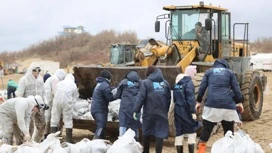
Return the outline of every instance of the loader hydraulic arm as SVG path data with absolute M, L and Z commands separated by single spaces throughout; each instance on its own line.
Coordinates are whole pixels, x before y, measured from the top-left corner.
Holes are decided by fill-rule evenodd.
M 147 43 L 139 43 L 142 44 L 138 46 L 138 51 L 135 56 L 135 65 L 139 66 L 143 66 L 156 65 L 159 58 L 164 59 L 167 57 L 167 54 L 171 54 L 172 50 L 173 49 L 169 46 L 163 45 L 164 44 L 160 44 L 154 39 L 152 38 L 148 40 L 142 40 Z M 147 47 L 150 46 L 151 44 L 151 47 Z

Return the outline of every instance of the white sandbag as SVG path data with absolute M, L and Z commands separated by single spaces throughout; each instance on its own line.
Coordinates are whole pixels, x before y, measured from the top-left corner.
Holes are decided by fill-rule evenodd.
M 40 144 L 33 141 L 29 142 L 25 142 L 19 146 L 12 146 L 4 144 L 0 147 L 0 153 L 38 153 L 46 153 L 50 151 L 50 153 L 66 153 L 65 150 L 59 148 L 61 147 L 58 135 L 59 137 L 60 132 L 55 132 L 57 133 L 49 134 L 45 140 L 41 143 Z
M 84 147 L 86 148 L 81 148 L 81 152 L 79 153 L 106 153 L 107 151 L 111 146 L 111 145 L 110 141 L 101 139 L 95 139 L 97 140 L 93 140 L 86 143 L 88 144 Z
M 85 138 L 79 142 L 75 144 L 67 143 L 66 142 L 67 146 L 65 149 L 67 153 L 106 153 L 106 152 L 110 147 L 112 145 L 110 145 L 108 140 L 99 139 L 90 141 L 89 139 Z
M 92 116 L 90 111 L 89 111 L 82 116 L 87 120 L 94 120 L 93 116 Z
M 58 145 L 54 147 L 54 149 L 47 150 L 49 151 L 46 153 L 67 153 L 65 149 Z
M 89 108 L 81 108 L 77 110 L 79 116 L 81 116 L 88 112 L 89 112 Z
M 231 131 L 228 131 L 224 137 L 216 141 L 213 145 L 211 151 L 211 153 L 219 153 L 217 152 L 224 153 L 264 153 L 264 152 L 260 145 L 254 142 L 249 136 L 249 135 L 244 133 L 243 131 L 239 130 L 238 132 L 234 132 L 234 134 L 233 136 Z
M 2 144 L 0 147 L 0 153 L 12 153 L 13 152 L 12 148 L 14 148 L 13 146 L 6 144 Z M 16 149 L 14 149 L 14 150 L 15 150 Z
M 42 150 L 38 149 L 40 148 L 33 147 L 22 145 L 18 147 L 18 149 L 13 153 L 43 153 Z
M 83 101 L 82 100 L 79 102 L 75 102 L 73 106 L 74 107 L 74 111 L 77 111 L 82 108 L 88 108 L 89 104 L 87 100 Z
M 243 131 L 242 130 L 238 130 L 240 131 L 234 133 L 234 142 L 235 142 L 234 144 L 235 148 L 234 146 L 235 153 L 264 153 L 264 152 L 260 145 L 259 144 L 254 142 L 250 137 L 250 136 Z
M 143 149 L 143 148 L 139 142 L 136 142 L 135 138 L 134 140 L 135 134 L 134 130 L 128 129 L 123 136 L 118 138 L 109 149 L 107 152 L 108 153 L 142 153 Z
M 45 140 L 39 144 L 39 148 L 44 152 L 49 148 L 51 148 L 53 151 L 56 146 L 61 146 L 60 142 L 59 138 L 60 140 L 59 134 L 60 136 L 60 131 L 57 131 L 59 132 L 49 134 Z
M 81 148 L 85 147 L 90 140 L 85 138 L 83 139 L 79 142 L 78 142 L 75 144 L 70 143 L 66 143 L 67 147 L 65 147 L 66 152 L 69 153 L 80 153 Z
M 120 107 L 120 103 L 121 101 L 122 100 L 118 99 L 117 100 L 110 102 L 108 107 L 110 116 L 112 116 L 112 118 L 117 119 L 118 119 L 119 111 Z
M 211 153 L 233 153 L 234 151 L 234 141 L 233 136 L 231 131 L 228 131 L 223 138 L 220 139 L 215 142 L 212 146 Z

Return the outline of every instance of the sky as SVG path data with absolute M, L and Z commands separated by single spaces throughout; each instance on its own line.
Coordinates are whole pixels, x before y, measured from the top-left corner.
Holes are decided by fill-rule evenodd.
M 64 26 L 84 26 L 85 30 L 91 34 L 94 35 L 104 30 L 108 30 L 112 29 L 118 32 L 131 31 L 136 32 L 139 39 L 156 38 L 154 39 L 164 40 L 164 32 L 155 33 L 154 28 L 154 23 L 157 15 L 168 13 L 161 8 L 166 5 L 190 5 L 199 4 L 199 1 L 195 0 L 7 0 L 0 0 L 0 52 L 5 51 L 18 51 L 26 48 L 32 45 L 51 38 L 57 35 L 62 31 Z M 272 0 L 204 0 L 204 4 L 210 4 L 227 8 L 231 13 L 232 24 L 238 22 L 249 22 L 249 38 L 251 42 L 259 38 L 272 36 L 271 23 L 270 14 L 272 17 Z

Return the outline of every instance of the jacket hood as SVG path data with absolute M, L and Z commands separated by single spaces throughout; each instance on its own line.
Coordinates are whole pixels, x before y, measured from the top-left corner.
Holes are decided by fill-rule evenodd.
M 35 97 L 31 95 L 32 96 L 28 96 L 27 99 L 29 103 L 29 108 L 31 108 L 31 109 L 35 107 L 35 105 L 36 107 L 38 103 L 39 107 L 43 107 L 44 105 L 44 103 L 42 97 L 40 95 L 36 95 Z
M 66 75 L 65 80 L 70 80 L 74 82 L 75 80 L 74 76 L 70 73 Z
M 213 67 L 218 67 L 225 68 L 229 68 L 228 62 L 224 59 L 216 59 L 215 63 L 214 61 Z
M 164 81 L 164 79 L 162 73 L 160 69 L 156 68 L 155 71 L 148 76 L 147 79 L 149 79 L 154 82 L 160 82 Z
M 178 85 L 183 84 L 192 80 L 191 77 L 186 75 L 187 76 L 185 76 L 181 79 L 179 80 L 177 84 L 180 84 Z
M 105 81 L 109 83 L 109 82 L 110 81 L 105 78 L 101 77 L 97 77 L 96 80 L 96 82 L 100 83 Z
M 66 72 L 62 69 L 58 69 L 55 73 L 54 75 L 57 76 L 60 81 L 64 79 L 66 75 Z
M 126 76 L 126 78 L 130 81 L 134 82 L 138 82 L 139 81 L 139 77 L 137 72 L 135 71 L 130 71 Z
M 178 75 L 177 76 L 175 80 L 175 83 L 177 83 L 185 76 L 187 75 L 185 74 L 181 73 Z
M 32 64 L 28 67 L 26 72 L 25 75 L 32 74 L 32 70 L 36 68 L 40 68 L 40 64 L 36 63 L 38 62 L 32 62 L 34 63 L 30 63 Z

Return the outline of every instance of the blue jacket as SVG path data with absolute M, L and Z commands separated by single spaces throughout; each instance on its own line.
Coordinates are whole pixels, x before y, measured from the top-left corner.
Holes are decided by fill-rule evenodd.
M 139 82 L 139 78 L 137 73 L 136 71 L 132 71 L 127 74 L 127 78 L 123 79 L 119 84 L 117 88 L 118 88 L 116 96 L 117 98 L 121 99 L 120 110 L 121 111 L 122 111 L 129 114 L 133 114 L 134 102 L 135 104 L 137 94 L 138 94 L 140 86 Z
M 167 120 L 168 120 L 168 113 L 171 100 L 171 90 L 168 83 L 163 77 L 162 73 L 160 69 L 156 68 L 154 72 L 150 74 L 147 78 L 141 82 L 140 90 L 137 96 L 136 103 L 135 102 L 134 112 L 139 113 L 143 105 L 143 119 L 148 116 L 149 117 L 160 116 Z
M 195 89 L 194 85 L 190 76 L 184 76 L 179 82 L 174 85 L 173 93 L 174 97 L 174 105 L 175 103 L 174 111 L 174 115 L 176 131 L 176 136 L 179 136 L 187 133 L 188 134 L 193 133 L 201 126 L 203 125 L 197 121 L 196 121 L 192 118 L 192 114 L 196 112 L 195 107 Z
M 115 98 L 111 91 L 111 88 L 108 81 L 105 78 L 101 77 L 96 78 L 97 84 L 93 92 L 92 103 L 91 108 L 91 112 L 92 114 L 99 113 L 108 113 L 108 105 L 111 101 L 115 100 Z
M 228 64 L 226 60 L 221 59 L 217 59 L 214 63 L 214 67 L 208 70 L 207 70 L 200 85 L 199 91 L 198 94 L 197 101 L 201 103 L 202 99 L 207 87 L 208 89 L 208 95 L 205 104 L 205 106 L 213 108 L 219 108 L 230 109 L 235 110 L 236 108 L 235 102 L 233 98 L 233 93 L 238 100 L 236 100 L 241 102 L 243 101 L 243 97 L 238 83 L 235 74 L 229 69 L 228 68 Z
M 190 115 L 196 112 L 195 107 L 195 89 L 194 85 L 190 76 L 184 76 L 178 83 L 174 85 L 174 99 L 175 107 L 184 107 L 188 110 L 187 111 Z
M 120 125 L 124 126 L 130 123 L 130 122 L 134 122 L 133 115 L 133 110 L 136 99 L 136 97 L 139 92 L 140 85 L 140 81 L 138 75 L 139 74 L 135 71 L 130 71 L 127 75 L 125 79 L 122 80 L 119 84 L 117 88 L 118 89 L 117 92 L 116 97 L 120 99 L 121 99 L 119 114 L 119 121 Z

